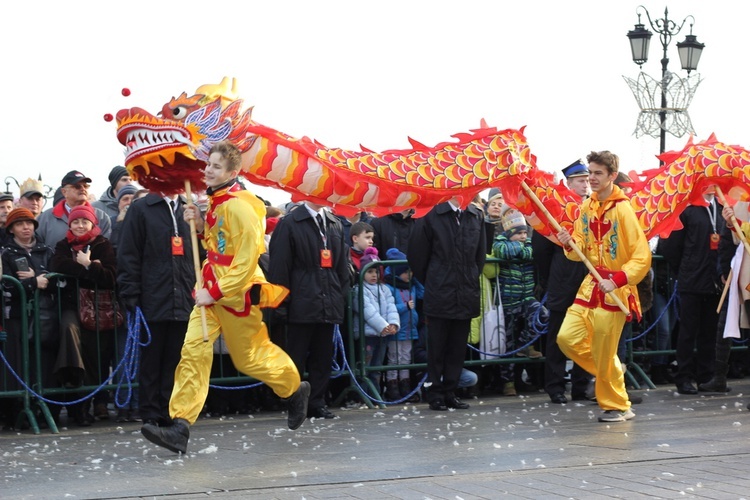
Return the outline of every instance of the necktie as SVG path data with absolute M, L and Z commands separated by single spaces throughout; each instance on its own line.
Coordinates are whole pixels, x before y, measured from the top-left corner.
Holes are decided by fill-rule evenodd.
M 177 206 L 175 200 L 171 200 L 170 202 L 171 208 L 173 212 L 177 212 L 176 211 Z
M 325 234 L 325 227 L 323 219 L 321 215 L 319 214 L 318 213 L 316 217 L 317 223 L 322 234 Z
M 454 210 L 457 224 L 460 226 L 460 219 L 461 211 L 459 210 Z

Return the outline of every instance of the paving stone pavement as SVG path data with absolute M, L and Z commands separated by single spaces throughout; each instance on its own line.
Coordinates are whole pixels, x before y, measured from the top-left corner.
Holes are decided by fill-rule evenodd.
M 612 498 L 687 498 L 750 499 L 750 380 L 729 381 L 734 390 L 724 395 L 678 396 L 671 385 L 640 392 L 645 402 L 634 407 L 637 417 L 630 422 L 606 424 L 597 422 L 599 407 L 586 401 L 554 406 L 543 393 L 511 398 L 495 396 L 472 401 L 469 411 L 433 412 L 424 404 L 400 405 L 382 410 L 335 409 L 338 419 L 306 421 L 298 431 L 288 431 L 284 413 L 266 412 L 220 419 L 202 418 L 192 428 L 187 456 L 176 455 L 143 440 L 137 423 L 96 422 L 91 428 L 62 428 L 60 433 L 0 432 L 0 464 L 3 474 L 0 499 L 44 498 L 107 499 L 167 497 L 177 499 L 219 498 L 224 499 L 381 499 Z

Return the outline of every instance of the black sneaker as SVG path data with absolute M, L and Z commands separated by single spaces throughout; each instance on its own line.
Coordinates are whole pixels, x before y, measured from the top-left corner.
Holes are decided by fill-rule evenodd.
M 310 384 L 306 381 L 302 381 L 296 392 L 287 399 L 288 423 L 289 429 L 294 430 L 300 427 L 306 418 L 309 398 L 311 390 Z
M 142 426 L 141 431 L 145 438 L 157 445 L 168 449 L 173 452 L 185 454 L 189 437 L 189 424 L 185 419 L 176 418 L 172 426 L 160 427 L 152 423 L 147 423 Z

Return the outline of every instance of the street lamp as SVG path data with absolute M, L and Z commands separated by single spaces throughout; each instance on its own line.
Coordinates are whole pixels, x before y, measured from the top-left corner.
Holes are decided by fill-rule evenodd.
M 8 194 L 12 194 L 10 191 L 10 187 L 11 181 L 15 183 L 20 192 L 21 184 L 15 177 L 11 176 L 5 176 L 4 182 L 6 186 L 5 193 Z M 54 194 L 55 188 L 45 184 L 41 185 L 43 191 L 42 194 L 43 198 L 47 199 L 52 198 Z M 40 173 L 37 180 L 41 183 L 42 177 Z M 22 184 L 26 184 L 27 181 Z
M 20 188 L 20 185 L 17 179 L 16 179 L 12 176 L 6 176 L 4 180 L 5 186 L 6 184 L 5 194 L 12 194 L 10 190 L 10 183 L 11 185 L 10 179 L 14 182 L 16 186 Z
M 663 18 L 652 19 L 647 9 L 641 5 L 636 10 L 638 21 L 633 30 L 627 33 L 630 43 L 633 61 L 641 67 L 641 73 L 636 81 L 625 77 L 641 108 L 641 112 L 635 132 L 636 136 L 646 134 L 656 137 L 656 130 L 660 139 L 660 154 L 665 151 L 667 130 L 678 138 L 687 132 L 695 133 L 686 110 L 701 80 L 697 74 L 691 75 L 691 71 L 695 71 L 705 45 L 697 41 L 696 36 L 692 34 L 692 28 L 695 21 L 692 15 L 686 16 L 679 25 L 668 17 L 668 8 L 665 9 Z M 652 33 L 641 21 L 641 13 L 645 13 L 650 28 L 659 35 L 663 51 L 661 62 L 662 68 L 661 80 L 657 81 L 644 73 L 641 66 L 648 61 L 648 52 Z M 687 70 L 688 76 L 685 80 L 668 71 L 667 49 L 673 38 L 679 33 L 690 19 L 690 33 L 683 42 L 677 43 L 682 69 Z M 655 97 L 658 89 L 660 96 L 660 106 L 656 107 Z M 671 107 L 668 107 L 668 94 L 671 98 Z M 654 119 L 657 114 L 659 118 L 657 123 Z

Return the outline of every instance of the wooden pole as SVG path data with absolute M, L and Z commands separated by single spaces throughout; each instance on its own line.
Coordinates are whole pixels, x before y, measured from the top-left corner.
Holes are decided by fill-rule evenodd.
M 521 186 L 525 193 L 544 214 L 554 229 L 558 232 L 562 231 L 563 229 L 527 184 L 521 180 Z M 590 261 L 586 257 L 573 240 L 568 244 L 575 252 L 598 282 L 603 281 L 603 278 Z M 607 293 L 612 299 L 624 314 L 630 315 L 630 311 L 613 291 Z
M 724 286 L 716 312 L 719 314 L 723 305 L 725 299 L 729 290 L 731 281 L 732 280 L 733 272 L 731 268 L 730 269 L 725 282 Z
M 741 225 L 733 213 L 731 220 L 736 233 L 743 245 L 748 256 L 750 256 L 750 244 L 742 230 Z M 730 268 L 722 293 L 717 309 L 717 313 L 720 313 L 724 301 L 729 290 L 733 274 L 733 270 Z M 727 202 L 722 190 L 717 184 L 715 188 L 717 196 L 721 204 L 725 207 L 727 206 Z
M 194 266 L 196 277 L 196 290 L 199 290 L 203 288 L 203 280 L 200 265 L 198 241 L 195 220 L 191 219 L 189 222 L 193 255 Z M 203 341 L 208 342 L 209 340 L 205 306 L 200 306 L 200 310 L 203 333 Z M 188 207 L 194 207 L 192 199 L 191 185 L 189 180 L 185 179 L 185 193 Z

